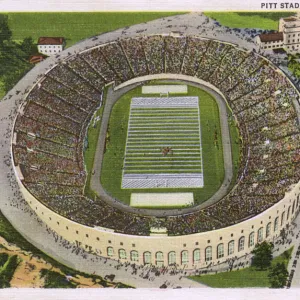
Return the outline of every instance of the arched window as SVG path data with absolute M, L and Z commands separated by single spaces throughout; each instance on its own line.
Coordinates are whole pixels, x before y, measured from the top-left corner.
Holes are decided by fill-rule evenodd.
M 260 243 L 263 241 L 263 227 L 261 227 L 262 228 L 259 228 L 258 232 L 258 236 L 257 239 L 259 240 L 257 240 L 259 244 Z
M 279 221 L 279 217 L 276 217 L 274 223 L 274 232 L 278 230 Z
M 168 258 L 168 265 L 176 264 L 176 255 L 175 251 L 171 251 L 170 253 L 169 251 Z
M 228 255 L 230 255 L 234 254 L 234 240 L 231 240 L 228 244 Z
M 295 200 L 294 200 L 292 208 L 292 214 L 294 214 L 295 208 Z
M 254 243 L 255 239 L 255 233 L 253 232 L 251 232 L 249 236 L 249 244 L 248 242 L 249 246 L 249 247 L 253 247 L 255 242 Z
M 112 247 L 107 247 L 107 256 L 113 256 L 114 255 L 114 251 Z
M 266 227 L 266 237 L 269 237 L 271 232 L 271 222 L 269 222 Z
M 245 238 L 243 235 L 239 240 L 238 245 L 238 250 L 239 252 L 244 250 Z
M 205 261 L 208 262 L 206 261 L 211 261 L 212 259 L 212 248 L 213 247 L 210 246 L 206 247 L 205 252 Z
M 291 206 L 289 206 L 287 214 L 287 222 L 289 219 Z
M 145 251 L 143 255 L 144 263 L 145 264 L 151 264 L 151 254 L 148 250 L 146 253 Z
M 195 249 L 193 252 L 193 260 L 194 264 L 200 262 L 200 249 Z
M 162 252 L 156 252 L 156 265 L 159 266 L 163 266 L 164 261 L 163 254 Z
M 123 249 L 119 249 L 119 258 L 122 259 L 126 259 L 127 258 L 126 253 L 127 252 Z
M 187 264 L 189 260 L 188 257 L 188 252 L 187 250 L 183 250 L 181 253 L 181 264 Z
M 218 259 L 224 257 L 224 244 L 222 243 L 218 245 L 217 248 L 217 257 Z
M 282 227 L 284 222 L 285 216 L 285 212 L 286 211 L 282 212 L 281 219 L 281 225 Z
M 134 250 L 133 249 L 130 253 L 131 261 L 138 262 L 139 260 L 138 252 Z

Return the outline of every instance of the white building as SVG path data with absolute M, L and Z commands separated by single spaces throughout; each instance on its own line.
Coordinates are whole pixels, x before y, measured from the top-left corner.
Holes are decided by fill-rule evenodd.
M 63 37 L 40 37 L 38 40 L 38 52 L 49 56 L 54 55 L 62 51 L 65 45 L 65 41 Z
M 284 44 L 283 43 L 283 33 L 281 32 L 276 33 L 262 34 L 256 37 L 256 43 L 260 45 L 260 49 L 265 50 L 271 50 L 281 48 L 283 48 Z
M 281 18 L 279 22 L 279 32 L 277 33 L 259 34 L 255 39 L 256 43 L 260 46 L 260 49 L 265 50 L 270 50 L 282 48 L 286 50 L 287 52 L 292 53 L 300 53 L 300 17 L 292 16 L 287 18 Z
M 300 51 L 300 19 L 297 17 L 291 17 L 287 18 L 284 18 L 280 19 L 279 26 L 279 31 L 283 31 L 283 42 L 285 46 L 286 47 L 284 47 L 287 52 L 295 53 L 299 53 Z

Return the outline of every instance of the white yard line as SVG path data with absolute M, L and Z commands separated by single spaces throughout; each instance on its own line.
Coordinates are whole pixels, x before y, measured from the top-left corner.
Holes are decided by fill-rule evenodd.
M 199 119 L 199 102 L 198 97 L 176 97 L 160 98 L 156 97 L 150 98 L 132 98 L 131 102 L 126 143 L 126 147 L 123 166 L 122 188 L 161 187 L 203 187 L 202 165 L 201 144 L 199 133 L 200 122 Z M 181 152 L 174 155 L 163 158 L 160 148 L 165 146 L 174 147 L 179 147 Z M 186 180 L 186 174 L 190 173 L 202 175 L 189 177 L 194 179 L 190 181 Z M 161 173 L 172 174 L 171 180 L 168 176 L 161 177 Z M 151 173 L 152 176 L 143 176 L 146 172 Z M 157 107 L 162 107 L 165 109 L 159 109 L 160 113 L 157 113 Z M 189 127 L 183 120 L 188 120 Z M 133 177 L 127 177 L 134 174 L 138 175 Z M 178 109 L 174 112 L 174 107 Z M 172 126 L 166 127 L 171 123 Z M 147 112 L 144 111 L 146 106 Z M 192 150 L 190 153 L 188 149 Z

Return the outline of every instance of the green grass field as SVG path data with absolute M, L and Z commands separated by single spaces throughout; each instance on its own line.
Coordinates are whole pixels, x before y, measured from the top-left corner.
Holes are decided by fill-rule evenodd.
M 18 266 L 21 261 L 21 260 L 17 255 L 13 255 L 8 257 L 4 264 L 0 267 L 0 288 L 5 288 L 10 287 L 10 282 L 13 277 L 14 273 Z
M 209 275 L 194 276 L 188 277 L 191 279 L 212 287 L 217 288 L 239 288 L 262 287 L 270 287 L 269 278 L 268 279 L 269 270 L 257 270 L 253 267 L 249 267 L 247 268 L 230 272 L 218 273 L 219 274 Z M 272 266 L 282 262 L 287 266 L 290 259 L 293 248 L 292 247 L 279 256 L 273 259 Z
M 66 47 L 69 47 L 80 41 L 95 35 L 115 30 L 121 28 L 141 23 L 151 21 L 156 19 L 180 14 L 180 12 L 92 12 L 80 13 L 74 12 L 54 13 L 29 12 L 31 13 L 5 13 L 8 17 L 8 23 L 9 27 L 12 32 L 12 41 L 20 42 L 27 37 L 32 37 L 35 43 L 37 43 L 38 38 L 42 36 L 63 36 L 66 40 Z M 3 86 L 3 82 L 0 81 L 0 100 L 7 92 Z
M 229 190 L 230 189 L 235 185 L 237 177 L 239 166 L 240 168 L 241 148 L 241 142 L 238 128 L 236 123 L 234 119 L 232 118 L 229 122 L 229 126 L 231 141 L 232 163 L 233 161 L 233 177 L 230 186 Z M 228 114 L 232 114 L 229 112 L 228 110 Z
M 278 30 L 279 19 L 283 17 L 287 17 L 296 13 L 292 12 L 287 12 L 282 11 L 280 12 L 205 12 L 205 15 L 219 22 L 221 25 L 226 26 L 233 28 L 252 28 L 268 30 Z
M 204 184 L 204 188 L 178 189 L 121 189 L 122 171 L 125 149 L 131 97 L 141 97 L 141 87 L 136 88 L 121 97 L 114 105 L 110 119 L 107 137 L 106 151 L 104 156 L 101 177 L 101 184 L 108 193 L 127 204 L 130 204 L 130 196 L 132 192 L 183 192 L 188 191 L 194 193 L 195 204 L 202 203 L 212 196 L 219 188 L 224 179 L 224 167 L 219 117 L 219 112 L 217 104 L 212 96 L 204 91 L 189 85 L 189 96 L 198 96 L 200 100 L 201 140 L 202 140 Z M 237 148 L 234 153 L 239 153 L 239 144 L 234 143 L 232 146 Z M 214 140 L 215 131 L 217 136 L 216 143 Z
M 8 13 L 9 25 L 13 33 L 13 39 L 18 41 L 26 37 L 31 36 L 36 42 L 39 36 L 62 36 L 66 38 L 67 46 L 68 47 L 82 40 L 95 35 L 115 30 L 120 28 L 154 20 L 159 18 L 172 16 L 180 13 L 178 12 L 96 12 L 78 13 L 74 12 L 54 13 Z
M 175 98 L 160 99 L 160 104 L 164 101 L 163 107 L 158 107 L 157 101 L 145 101 L 150 97 L 132 100 L 131 105 L 129 126 L 127 138 L 125 159 L 124 164 L 124 175 L 131 174 L 192 173 L 202 173 L 200 141 L 198 108 L 199 106 L 197 102 L 191 107 L 180 107 Z M 162 153 L 166 147 L 170 147 L 170 152 L 164 155 Z M 173 99 L 171 104 L 168 103 L 169 99 Z

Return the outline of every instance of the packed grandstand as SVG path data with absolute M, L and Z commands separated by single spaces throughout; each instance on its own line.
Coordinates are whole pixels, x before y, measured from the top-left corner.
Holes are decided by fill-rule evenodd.
M 75 222 L 89 226 L 99 226 L 112 229 L 116 232 L 134 235 L 149 235 L 151 227 L 165 227 L 169 235 L 185 235 L 213 230 L 229 226 L 250 218 L 264 211 L 282 199 L 291 186 L 300 180 L 300 136 L 298 118 L 293 102 L 299 99 L 299 95 L 293 86 L 280 71 L 264 58 L 251 51 L 245 51 L 227 43 L 191 36 L 153 35 L 120 40 L 88 49 L 71 57 L 52 68 L 31 90 L 15 122 L 13 148 L 14 164 L 20 168 L 23 177 L 22 182 L 31 194 L 51 210 Z M 115 86 L 134 78 L 162 73 L 167 74 L 181 74 L 201 79 L 213 85 L 221 91 L 238 122 L 240 135 L 243 142 L 243 153 L 236 185 L 226 196 L 215 204 L 195 212 L 176 216 L 152 217 L 122 211 L 109 205 L 98 197 L 90 199 L 83 194 L 87 176 L 83 159 L 83 147 L 87 128 L 93 114 L 100 104 L 101 96 L 106 85 L 114 82 Z

